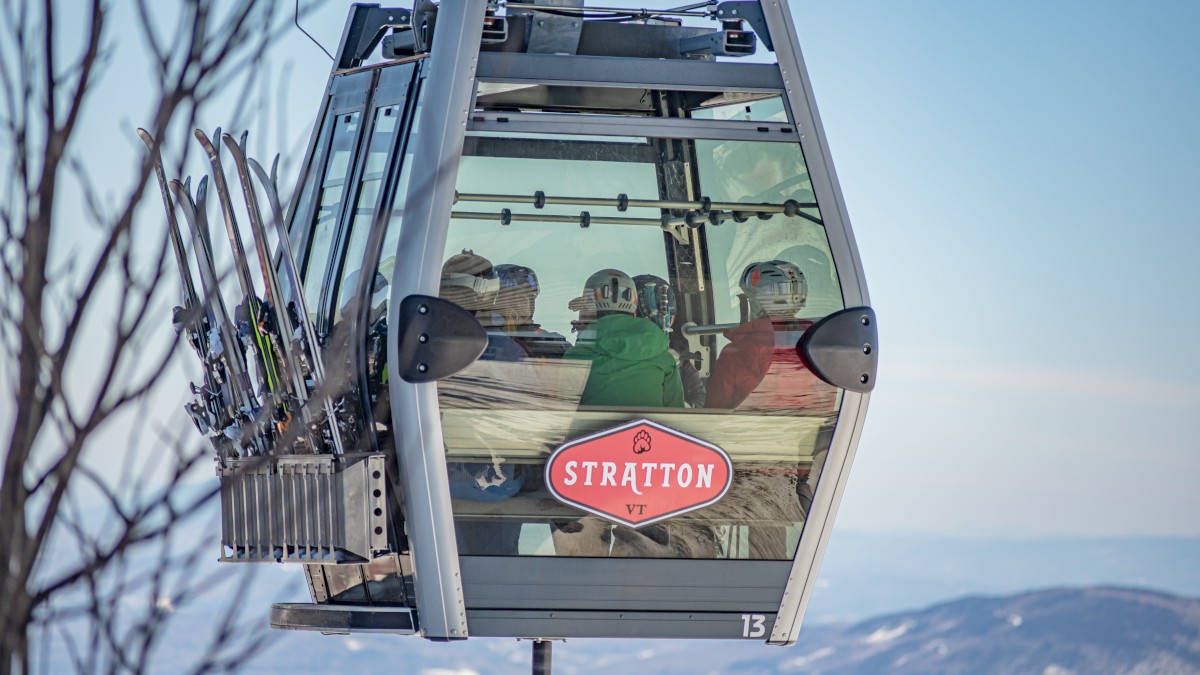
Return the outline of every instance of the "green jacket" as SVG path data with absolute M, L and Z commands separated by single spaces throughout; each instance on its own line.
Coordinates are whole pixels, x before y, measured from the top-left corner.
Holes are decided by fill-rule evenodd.
M 644 407 L 684 407 L 683 389 L 677 363 L 669 349 L 668 336 L 650 320 L 625 314 L 612 314 L 600 318 L 590 326 L 595 333 L 594 340 L 582 340 L 567 351 L 563 358 L 590 360 L 592 365 L 580 402 L 584 405 Z

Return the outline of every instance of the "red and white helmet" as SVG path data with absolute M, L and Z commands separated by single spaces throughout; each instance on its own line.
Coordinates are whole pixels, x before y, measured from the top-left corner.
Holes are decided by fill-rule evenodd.
M 740 287 L 752 310 L 753 315 L 791 318 L 804 307 L 807 299 L 807 283 L 804 275 L 797 265 L 783 260 L 773 260 L 764 262 L 753 263 L 746 268 L 740 279 Z

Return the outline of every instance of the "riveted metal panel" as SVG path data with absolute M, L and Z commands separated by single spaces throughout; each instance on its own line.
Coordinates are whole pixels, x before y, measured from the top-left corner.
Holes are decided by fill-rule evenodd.
M 764 612 L 777 610 L 791 565 L 788 561 L 635 559 L 465 556 L 460 560 L 464 585 L 464 596 L 468 609 L 614 610 Z
M 641 612 L 633 611 L 615 612 L 480 610 L 468 610 L 474 636 L 533 638 L 564 638 L 589 637 L 671 639 L 760 639 L 773 628 L 775 617 L 773 613 L 673 612 Z

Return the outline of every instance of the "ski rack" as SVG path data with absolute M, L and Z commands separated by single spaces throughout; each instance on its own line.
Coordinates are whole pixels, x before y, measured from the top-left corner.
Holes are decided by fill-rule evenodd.
M 351 454 L 235 459 L 220 468 L 222 517 L 222 562 L 294 562 L 332 564 L 355 564 L 369 561 L 388 552 L 385 457 L 381 454 L 355 453 Z
M 177 327 L 199 355 L 204 372 L 200 383 L 191 385 L 195 398 L 186 407 L 198 429 L 210 439 L 222 464 L 238 457 L 289 455 L 343 454 L 343 441 L 330 391 L 325 390 L 325 372 L 314 327 L 310 319 L 286 231 L 275 175 L 245 155 L 246 133 L 239 142 L 217 130 L 211 138 L 198 129 L 194 132 L 208 159 L 242 297 L 231 313 L 223 292 L 207 216 L 208 175 L 201 179 L 194 199 L 189 191 L 190 181 L 167 180 L 157 143 L 148 131 L 139 128 L 138 135 L 148 148 L 166 212 L 170 239 L 180 274 L 183 304 L 173 312 Z M 233 200 L 214 138 L 220 140 L 234 159 L 265 292 L 260 298 L 243 242 Z M 190 231 L 203 297 L 197 295 L 186 248 L 175 211 L 178 207 Z M 279 246 L 272 247 L 257 192 L 260 188 L 267 196 Z M 274 260 L 278 257 L 287 280 L 286 295 Z
M 194 134 L 207 155 L 242 297 L 231 313 L 224 294 L 207 216 L 209 176 L 202 177 L 193 198 L 189 180 L 167 180 L 157 142 L 147 130 L 136 130 L 147 147 L 165 209 L 170 242 L 180 274 L 182 304 L 172 312 L 176 328 L 200 359 L 203 375 L 191 388 L 193 399 L 184 406 L 197 428 L 214 447 L 221 486 L 222 526 L 221 562 L 299 562 L 332 565 L 367 562 L 390 552 L 385 455 L 378 453 L 346 453 L 332 392 L 328 391 L 323 359 L 289 241 L 277 185 L 277 157 L 270 173 L 245 154 L 246 134 L 238 141 L 218 129 L 211 138 L 198 128 Z M 233 158 L 265 294 L 259 296 L 220 154 L 222 144 Z M 197 293 L 185 239 L 175 211 L 180 211 L 188 228 L 202 295 Z M 278 246 L 272 247 L 257 190 L 265 192 Z

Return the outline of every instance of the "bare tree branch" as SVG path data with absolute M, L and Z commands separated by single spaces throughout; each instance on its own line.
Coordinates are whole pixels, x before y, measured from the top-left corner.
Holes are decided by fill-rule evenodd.
M 201 519 L 218 491 L 215 485 L 196 490 L 184 481 L 210 458 L 207 449 L 189 446 L 184 434 L 149 433 L 149 404 L 157 395 L 182 338 L 165 339 L 157 332 L 156 319 L 171 310 L 169 242 L 161 223 L 145 224 L 137 216 L 152 178 L 150 161 L 140 161 L 117 197 L 105 197 L 80 129 L 116 49 L 109 5 L 101 0 L 89 0 L 80 35 L 66 35 L 53 0 L 38 3 L 0 2 L 0 143 L 13 162 L 0 170 L 0 375 L 14 414 L 1 422 L 7 447 L 0 473 L 0 661 L 0 675 L 31 672 L 31 657 L 47 668 L 50 641 L 59 644 L 69 666 L 82 672 L 147 671 L 175 606 L 207 591 L 216 584 L 187 574 L 207 557 L 200 541 L 184 545 L 174 532 Z M 273 0 L 185 0 L 176 7 L 135 0 L 134 10 L 153 90 L 146 116 L 154 138 L 167 138 L 171 130 L 190 129 L 216 94 L 236 93 L 234 123 L 252 110 L 268 108 L 259 79 L 271 40 L 290 23 Z M 235 668 L 265 637 L 239 624 L 239 603 L 233 603 L 219 624 L 206 657 L 192 669 L 202 672 Z M 123 475 L 140 479 L 114 482 L 110 473 L 94 467 L 96 440 L 119 424 L 132 425 L 129 447 L 159 447 L 143 464 L 132 449 L 122 456 Z M 59 221 L 78 212 L 90 240 L 80 246 Z M 176 15 L 170 31 L 159 28 L 164 10 Z M 182 145 L 175 167 L 185 166 L 188 145 Z M 153 472 L 155 489 L 144 487 Z M 88 386 L 77 385 L 86 372 Z M 78 53 L 63 49 L 78 43 Z

